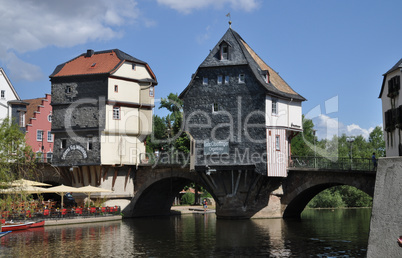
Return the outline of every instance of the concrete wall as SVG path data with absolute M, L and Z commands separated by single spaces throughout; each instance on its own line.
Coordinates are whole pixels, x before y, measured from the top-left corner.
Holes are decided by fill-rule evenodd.
M 402 235 L 402 196 L 401 192 L 402 188 L 402 158 L 383 158 L 379 160 L 377 172 L 374 195 L 368 249 L 367 257 L 402 257 L 402 247 L 397 242 L 397 238 Z

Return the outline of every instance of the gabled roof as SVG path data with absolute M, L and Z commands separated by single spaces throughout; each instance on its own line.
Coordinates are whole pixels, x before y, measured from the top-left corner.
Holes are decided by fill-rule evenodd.
M 264 62 L 242 38 L 239 34 L 230 28 L 229 28 L 224 35 L 198 68 L 216 67 L 231 66 L 248 65 L 251 69 L 260 84 L 267 92 L 269 94 L 279 97 L 305 101 L 306 99 L 293 90 L 279 75 L 279 74 Z M 223 42 L 229 43 L 229 56 L 228 60 L 220 60 L 220 47 Z M 261 71 L 268 71 L 269 75 L 269 83 L 266 82 L 261 75 Z M 187 92 L 191 84 L 191 81 L 188 87 L 180 94 L 180 98 Z
M 15 89 L 11 83 L 11 82 L 7 76 L 4 70 L 2 70 L 4 69 L 0 67 L 0 72 L 4 77 L 7 83 L 12 91 L 16 98 L 16 100 L 21 100 L 18 94 Z
M 401 69 L 402 67 L 402 59 L 400 59 L 394 66 L 385 73 L 383 75 L 383 81 L 379 96 L 380 99 L 382 96 L 382 95 L 384 88 L 386 80 L 386 76 L 390 73 L 398 69 Z
M 57 77 L 62 77 L 82 75 L 87 75 L 104 74 L 111 75 L 126 61 L 138 64 L 144 64 L 152 77 L 152 81 L 156 83 L 156 78 L 154 74 L 146 62 L 133 57 L 129 55 L 118 49 L 109 50 L 94 52 L 93 50 L 89 50 L 86 52 L 71 60 L 57 66 L 53 73 L 48 77 L 52 78 Z

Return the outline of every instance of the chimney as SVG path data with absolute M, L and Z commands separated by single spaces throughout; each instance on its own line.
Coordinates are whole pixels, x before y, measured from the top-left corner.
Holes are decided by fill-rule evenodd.
M 88 49 L 86 54 L 85 57 L 92 57 L 94 54 L 94 50 L 90 49 Z

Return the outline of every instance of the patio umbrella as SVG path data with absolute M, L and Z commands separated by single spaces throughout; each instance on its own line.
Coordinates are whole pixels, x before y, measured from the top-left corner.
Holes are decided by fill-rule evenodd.
M 45 192 L 52 193 L 56 193 L 60 195 L 61 197 L 61 208 L 63 208 L 64 200 L 64 195 L 69 192 L 83 192 L 79 190 L 79 188 L 68 186 L 66 186 L 62 184 L 62 185 L 52 187 L 45 189 Z
M 90 200 L 90 197 L 91 193 L 99 193 L 104 192 L 102 193 L 111 192 L 113 191 L 106 189 L 98 187 L 94 187 L 94 186 L 89 185 L 87 186 L 79 187 L 80 192 L 84 193 L 88 195 L 88 199 Z
M 8 185 L 13 187 L 24 186 L 50 186 L 52 185 L 40 182 L 30 180 L 22 179 L 18 179 L 13 181 L 8 184 L 7 183 L 3 183 L 4 185 Z
M 37 193 L 36 194 L 48 192 L 46 188 L 37 187 L 33 186 L 22 186 L 20 187 L 16 187 L 5 189 L 0 189 L 0 194 L 12 194 L 21 192 L 25 192 L 31 194 Z

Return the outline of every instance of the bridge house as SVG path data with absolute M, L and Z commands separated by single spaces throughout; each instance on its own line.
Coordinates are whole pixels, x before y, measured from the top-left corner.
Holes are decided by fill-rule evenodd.
M 402 101 L 400 93 L 400 79 L 402 71 L 402 58 L 389 70 L 383 75 L 383 81 L 379 97 L 382 101 L 383 120 L 384 130 L 384 134 L 386 145 L 386 157 L 395 156 L 402 156 L 402 139 L 400 131 L 402 127 Z
M 147 63 L 131 56 L 117 49 L 98 52 L 89 50 L 73 59 L 57 66 L 50 76 L 52 93 L 51 104 L 53 108 L 52 125 L 52 132 L 54 136 L 54 153 L 53 164 L 59 168 L 63 176 L 68 180 L 71 185 L 79 186 L 84 185 L 100 185 L 105 188 L 114 189 L 115 185 L 119 183 L 119 188 L 115 189 L 114 196 L 133 197 L 133 185 L 131 171 L 133 166 L 139 164 L 140 153 L 145 153 L 144 139 L 152 132 L 152 109 L 154 105 L 154 87 L 157 83 L 156 77 Z
M 190 83 L 180 95 L 184 101 L 185 129 L 191 137 L 192 169 L 205 170 L 218 166 L 222 169 L 236 169 L 240 166 L 252 168 L 256 172 L 265 176 L 286 177 L 288 160 L 290 153 L 290 142 L 293 136 L 302 131 L 302 103 L 305 99 L 297 93 L 268 65 L 264 62 L 242 38 L 237 32 L 229 28 L 224 35 L 202 63 L 192 77 Z

